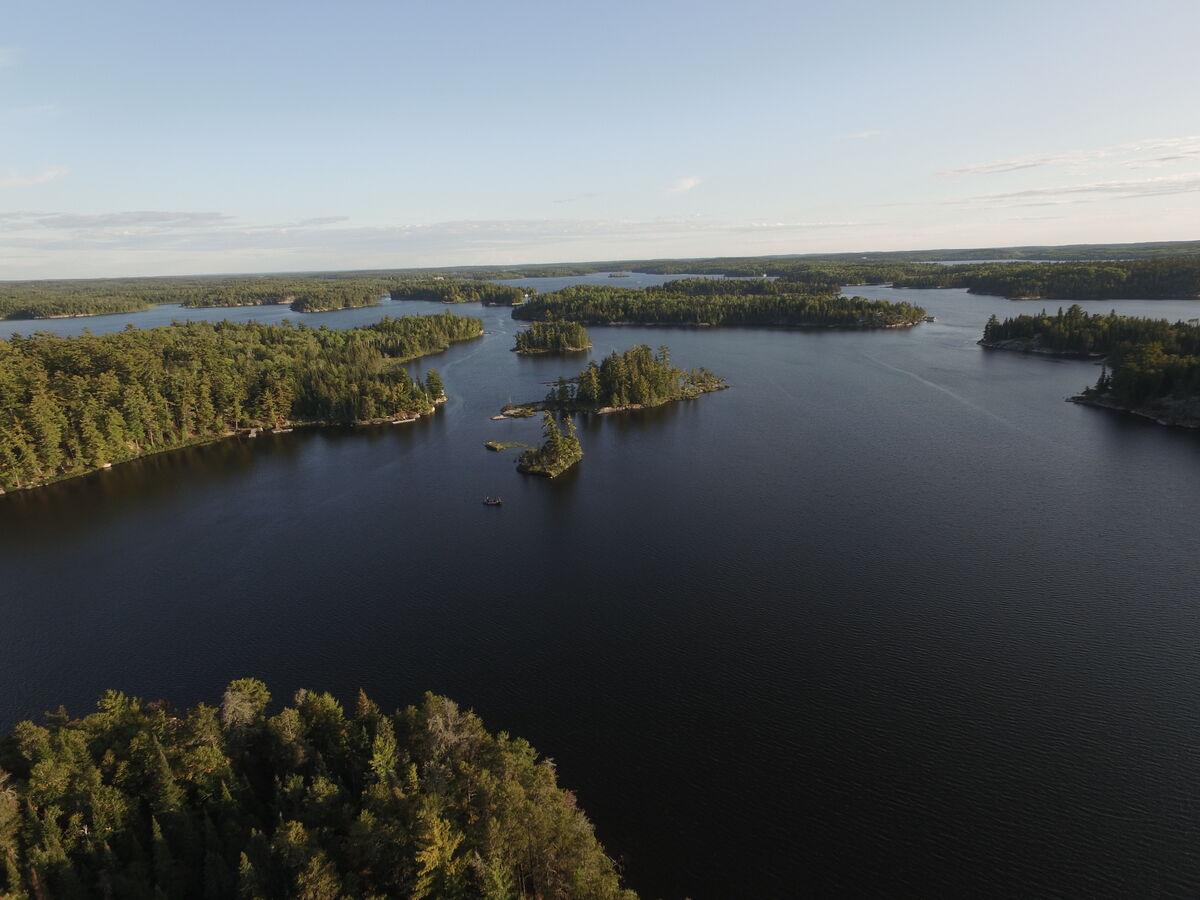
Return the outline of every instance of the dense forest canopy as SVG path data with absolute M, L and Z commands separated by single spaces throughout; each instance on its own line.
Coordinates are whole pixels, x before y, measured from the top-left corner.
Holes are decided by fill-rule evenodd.
M 119 462 L 256 427 L 280 427 L 299 422 L 350 423 L 419 415 L 431 411 L 443 390 L 435 372 L 422 383 L 411 378 L 399 362 L 445 349 L 453 342 L 481 336 L 481 321 L 447 314 L 390 319 L 352 330 L 311 329 L 303 326 L 218 323 L 192 323 L 156 329 L 64 338 L 47 333 L 0 342 L 0 489 L 30 487 Z
M 1114 260 L 1088 263 L 1009 263 L 935 267 L 930 271 L 899 276 L 893 280 L 896 287 L 931 288 L 967 288 L 971 293 L 989 294 L 1018 299 L 1065 299 L 1069 300 L 1112 299 L 1192 299 L 1200 297 L 1200 255 L 1133 261 Z
M 926 311 L 910 304 L 841 297 L 832 292 L 819 293 L 766 279 L 734 280 L 688 279 L 642 290 L 610 286 L 577 285 L 539 296 L 512 311 L 515 319 L 532 320 L 560 319 L 592 324 L 607 324 L 623 322 L 693 325 L 727 325 L 859 327 L 892 327 L 912 325 L 922 321 Z
M 523 740 L 489 734 L 476 716 L 444 698 L 427 694 L 422 705 L 387 714 L 361 692 L 352 715 L 332 695 L 299 690 L 292 704 L 269 716 L 270 693 L 260 680 L 232 681 L 218 706 L 200 704 L 185 711 L 107 691 L 94 714 L 73 720 L 63 711 L 48 716 L 45 726 L 23 721 L 0 745 L 0 896 L 15 898 L 118 898 L 128 900 L 411 898 L 415 900 L 636 900 L 620 881 L 573 796 L 558 786 L 554 767 Z
M 331 280 L 263 278 L 259 279 L 235 281 L 197 292 L 179 301 L 184 307 L 231 307 L 287 304 L 294 312 L 316 312 L 376 305 L 388 291 L 388 285 L 381 280 L 360 278 Z
M 449 303 L 477 302 L 497 306 L 513 306 L 521 304 L 527 296 L 537 292 L 528 289 L 482 281 L 437 278 L 425 280 L 394 283 L 388 289 L 394 301 L 415 300 Z
M 547 322 L 536 322 L 516 335 L 516 344 L 514 349 L 520 354 L 530 354 L 552 352 L 565 352 L 583 350 L 592 346 L 591 340 L 585 328 L 577 322 L 551 321 Z
M 1200 413 L 1200 324 L 1103 314 L 1088 314 L 1076 305 L 1051 317 L 1044 312 L 1036 316 L 1025 315 L 1000 321 L 993 315 L 984 329 L 983 344 L 1036 348 L 1062 355 L 1099 355 L 1107 357 L 1106 366 L 1095 385 L 1083 393 L 1085 398 L 1135 410 L 1150 408 L 1165 410 L 1165 418 L 1190 421 Z

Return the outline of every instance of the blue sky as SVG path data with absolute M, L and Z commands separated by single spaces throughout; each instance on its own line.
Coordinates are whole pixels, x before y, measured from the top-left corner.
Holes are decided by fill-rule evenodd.
M 1200 4 L 1193 2 L 853 2 L 830 3 L 512 2 L 71 2 L 6 0 L 0 38 L 0 279 L 362 268 L 1091 242 L 1200 239 Z

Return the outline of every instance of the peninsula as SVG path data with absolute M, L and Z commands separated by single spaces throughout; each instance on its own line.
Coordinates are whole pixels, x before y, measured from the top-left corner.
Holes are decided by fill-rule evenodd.
M 482 336 L 480 320 L 445 314 L 392 318 L 351 330 L 311 329 L 303 326 L 219 323 L 191 323 L 147 330 L 64 338 L 50 334 L 0 341 L 0 490 L 29 488 L 100 469 L 138 457 L 239 434 L 309 425 L 339 425 L 409 421 L 432 412 L 445 396 L 440 376 L 431 368 L 422 380 L 412 378 L 400 363 L 446 349 L 451 343 Z
M 1088 314 L 1075 305 L 1054 315 L 1020 316 L 1000 322 L 994 315 L 989 319 L 980 344 L 987 347 L 1074 358 L 1102 358 L 1106 361 L 1096 384 L 1070 399 L 1077 403 L 1132 413 L 1168 425 L 1200 429 L 1200 324 L 1107 314 Z

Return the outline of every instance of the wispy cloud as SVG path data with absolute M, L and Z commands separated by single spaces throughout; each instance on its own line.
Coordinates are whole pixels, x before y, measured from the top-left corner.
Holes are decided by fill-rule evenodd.
M 10 212 L 0 213 L 0 230 L 7 231 L 35 229 L 97 233 L 114 230 L 129 234 L 130 230 L 167 231 L 189 228 L 223 225 L 233 221 L 234 217 L 214 212 L 130 211 L 96 214 L 83 214 L 36 212 Z
M 1188 193 L 1200 191 L 1200 173 L 1133 180 L 1118 180 L 1039 188 L 1011 192 L 988 194 L 948 202 L 956 204 L 968 204 L 1016 206 L 1060 205 L 1070 203 L 1085 203 L 1107 198 L 1130 199 Z
M 864 140 L 884 135 L 886 133 L 881 130 L 864 130 L 858 132 L 842 135 L 843 139 L 856 140 Z
M 16 64 L 20 52 L 16 48 L 6 47 L 0 47 L 0 67 L 12 66 Z
M 1152 138 L 1099 148 L 1074 150 L 1050 153 L 1025 155 L 938 171 L 938 176 L 949 177 L 996 174 L 1049 166 L 1079 167 L 1109 162 L 1128 168 L 1156 167 L 1168 162 L 1177 160 L 1200 159 L 1200 136 L 1180 136 L 1167 138 Z
M 0 247 L 50 251 L 102 251 L 252 252 L 267 251 L 302 252 L 341 250 L 383 254 L 401 249 L 435 252 L 483 251 L 507 248 L 534 248 L 547 245 L 585 245 L 598 241 L 663 239 L 760 233 L 786 239 L 789 234 L 844 230 L 862 225 L 854 222 L 733 222 L 697 216 L 656 218 L 646 220 L 606 219 L 465 220 L 415 225 L 355 226 L 344 216 L 326 216 L 279 224 L 241 224 L 232 216 L 215 212 L 129 211 L 95 214 L 24 212 L 0 213 Z
M 668 190 L 672 193 L 687 193 L 702 183 L 703 179 L 699 176 L 693 175 L 689 175 L 677 179 Z
M 567 204 L 577 202 L 581 200 L 593 199 L 599 196 L 595 193 L 581 193 L 553 200 L 552 202 L 556 204 Z
M 26 175 L 10 170 L 6 178 L 0 179 L 0 189 L 7 188 L 30 186 L 44 183 L 58 179 L 68 174 L 69 169 L 59 166 L 51 166 L 34 175 Z

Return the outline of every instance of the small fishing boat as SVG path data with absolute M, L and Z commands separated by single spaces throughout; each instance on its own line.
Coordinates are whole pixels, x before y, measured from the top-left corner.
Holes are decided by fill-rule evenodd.
M 502 505 L 502 501 L 500 497 L 495 497 L 485 496 L 483 499 L 483 504 L 490 506 L 498 506 Z

